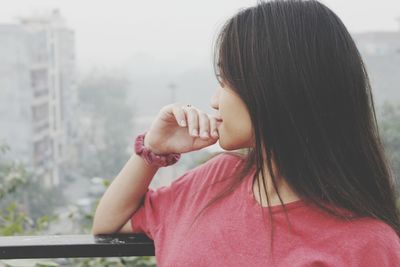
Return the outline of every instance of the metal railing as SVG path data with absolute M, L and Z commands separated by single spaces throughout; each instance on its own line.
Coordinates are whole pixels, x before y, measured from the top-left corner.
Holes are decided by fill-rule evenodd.
M 49 258 L 67 258 L 90 257 L 114 257 L 137 256 L 155 256 L 154 242 L 143 234 L 112 234 L 110 235 L 60 235 L 38 236 L 10 236 L 0 237 L 0 259 L 26 259 Z

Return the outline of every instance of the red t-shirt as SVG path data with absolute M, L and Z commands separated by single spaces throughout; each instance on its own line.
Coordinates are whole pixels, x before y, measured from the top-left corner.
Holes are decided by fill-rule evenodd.
M 254 172 L 247 175 L 243 183 L 230 195 L 208 208 L 200 216 L 189 232 L 185 233 L 195 216 L 210 199 L 227 185 L 227 181 L 220 180 L 233 172 L 238 165 L 240 159 L 234 155 L 223 153 L 185 173 L 168 186 L 148 190 L 140 207 L 131 217 L 131 225 L 135 233 L 144 233 L 154 241 L 157 266 L 241 266 L 288 266 L 292 267 L 319 266 L 372 266 L 389 267 L 400 266 L 400 238 L 392 228 L 382 221 L 370 218 L 364 218 L 348 221 L 338 219 L 301 200 L 285 204 L 293 230 L 291 232 L 281 205 L 272 206 L 274 224 L 273 253 L 270 257 L 270 226 L 268 207 L 261 207 L 252 193 L 252 178 Z M 266 212 L 263 220 L 261 208 Z M 221 181 L 211 186 L 206 186 L 216 181 Z

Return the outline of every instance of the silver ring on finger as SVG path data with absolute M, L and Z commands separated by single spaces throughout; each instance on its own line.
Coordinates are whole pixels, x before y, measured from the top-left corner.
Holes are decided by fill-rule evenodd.
M 190 104 L 189 104 L 182 106 L 183 109 L 187 108 L 191 108 L 193 106 Z

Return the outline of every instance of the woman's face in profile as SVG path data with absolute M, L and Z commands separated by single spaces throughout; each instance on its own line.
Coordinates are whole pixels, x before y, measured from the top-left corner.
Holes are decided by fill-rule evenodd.
M 239 96 L 230 88 L 226 84 L 222 83 L 211 98 L 211 107 L 217 110 L 217 117 L 223 120 L 218 127 L 220 147 L 226 150 L 234 150 L 242 148 L 252 147 L 254 143 L 252 136 L 252 129 L 251 120 L 245 104 Z

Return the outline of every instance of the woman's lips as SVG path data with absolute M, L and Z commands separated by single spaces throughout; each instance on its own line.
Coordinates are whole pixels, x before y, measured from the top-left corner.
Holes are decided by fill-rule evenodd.
M 221 120 L 217 120 L 216 124 L 218 128 L 222 123 L 224 121 Z

